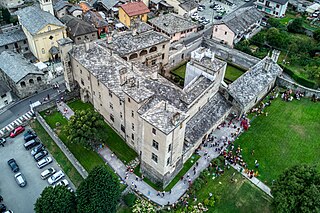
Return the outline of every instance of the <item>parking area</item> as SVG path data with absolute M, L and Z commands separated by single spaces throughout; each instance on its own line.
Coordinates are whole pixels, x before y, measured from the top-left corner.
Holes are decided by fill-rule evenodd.
M 225 16 L 229 14 L 245 4 L 250 0 L 230 0 L 226 1 L 226 0 L 221 1 L 213 0 L 201 0 L 199 4 L 205 6 L 202 11 L 197 10 L 197 13 L 200 18 L 203 17 L 207 20 L 208 20 L 210 24 L 217 22 L 218 20 L 213 17 L 220 16 Z M 209 7 L 213 4 L 219 6 L 218 10 L 217 7 L 215 9 Z
M 61 169 L 53 157 L 53 162 L 41 169 L 37 168 L 37 163 L 34 159 L 32 155 L 30 154 L 31 150 L 26 150 L 23 145 L 24 144 L 23 133 L 14 138 L 7 138 L 7 142 L 6 142 L 4 147 L 0 146 L 0 154 L 1 158 L 0 165 L 1 170 L 0 175 L 0 193 L 3 198 L 3 202 L 8 208 L 14 212 L 21 213 L 30 213 L 34 212 L 34 204 L 41 193 L 45 187 L 49 185 L 47 180 L 41 180 L 40 173 L 48 168 L 53 167 L 57 171 L 61 170 Z M 20 169 L 20 171 L 25 177 L 28 184 L 24 187 L 19 187 L 15 180 L 14 175 L 15 175 L 12 171 L 7 162 L 11 158 L 15 159 Z M 72 188 L 74 189 L 73 185 L 68 178 L 66 178 L 70 183 Z M 48 156 L 52 157 L 49 152 Z

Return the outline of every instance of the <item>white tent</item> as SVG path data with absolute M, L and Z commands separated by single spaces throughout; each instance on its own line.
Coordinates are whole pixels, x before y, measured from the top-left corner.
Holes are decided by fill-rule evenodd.
M 318 10 L 320 10 L 320 4 L 316 3 L 315 3 L 311 5 L 306 8 L 306 11 L 309 15 L 313 13 Z

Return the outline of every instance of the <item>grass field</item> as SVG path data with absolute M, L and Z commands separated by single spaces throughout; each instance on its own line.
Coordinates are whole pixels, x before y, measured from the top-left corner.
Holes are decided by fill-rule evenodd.
M 242 75 L 245 71 L 242 70 L 236 67 L 231 65 L 232 64 L 228 64 L 226 70 L 225 77 L 228 81 L 229 80 L 233 82 L 234 81 Z
M 210 173 L 206 177 L 207 184 L 204 183 L 195 193 L 195 195 L 197 198 L 197 203 L 202 202 L 209 197 L 209 193 L 211 193 L 215 196 L 219 196 L 221 200 L 216 202 L 214 207 L 208 207 L 208 212 L 213 213 L 211 212 L 221 213 L 219 212 L 232 213 L 264 213 L 271 212 L 271 198 L 262 191 L 253 185 L 246 179 L 241 176 L 237 171 L 232 168 L 225 170 L 224 175 L 214 178 Z M 231 178 L 234 172 L 235 174 L 234 179 L 238 180 L 231 183 Z
M 320 116 L 320 104 L 311 102 L 310 99 L 303 99 L 299 101 L 295 100 L 291 102 L 285 102 L 278 98 L 272 102 L 271 106 L 266 108 L 264 112 L 268 112 L 268 116 L 262 115 L 257 117 L 252 121 L 251 126 L 248 131 L 242 134 L 238 140 L 236 140 L 235 147 L 239 144 L 243 150 L 243 159 L 248 163 L 249 169 L 254 167 L 254 161 L 257 159 L 259 163 L 259 179 L 265 182 L 266 184 L 271 185 L 272 180 L 276 179 L 285 169 L 294 165 L 304 163 L 317 166 L 320 170 L 320 164 L 318 151 L 320 150 L 320 124 L 319 120 Z M 254 150 L 254 156 L 250 155 L 252 150 Z
M 186 64 L 184 64 L 174 70 L 172 71 L 171 72 L 179 76 L 183 79 L 185 78 L 186 66 Z

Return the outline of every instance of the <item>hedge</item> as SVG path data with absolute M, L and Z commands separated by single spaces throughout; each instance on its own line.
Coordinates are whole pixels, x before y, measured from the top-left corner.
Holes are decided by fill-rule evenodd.
M 316 83 L 307 79 L 304 78 L 298 75 L 293 71 L 289 68 L 285 66 L 281 65 L 280 65 L 283 69 L 283 71 L 296 81 L 298 83 L 303 86 L 310 88 L 314 88 L 313 89 L 316 87 Z

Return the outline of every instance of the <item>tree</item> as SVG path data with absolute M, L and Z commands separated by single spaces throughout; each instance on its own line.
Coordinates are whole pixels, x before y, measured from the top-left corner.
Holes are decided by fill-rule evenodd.
M 318 29 L 317 30 L 313 32 L 313 38 L 318 41 L 320 41 L 320 28 Z
M 45 188 L 36 202 L 35 205 L 34 209 L 36 213 L 58 213 L 62 212 L 67 213 L 75 213 L 76 211 L 76 200 L 74 192 L 69 191 L 65 186 L 61 186 L 51 187 L 51 186 Z
M 280 19 L 274 18 L 269 18 L 267 22 L 270 26 L 270 27 L 274 27 L 277 28 L 281 27 L 281 24 Z
M 288 24 L 287 28 L 289 32 L 298 33 L 302 33 L 304 32 L 303 23 L 303 19 L 301 18 L 296 18 Z
M 66 125 L 66 130 L 68 134 L 68 138 L 71 142 L 80 144 L 87 148 L 90 148 L 90 146 L 95 144 L 99 138 L 98 139 L 99 134 L 97 134 L 99 129 L 103 124 L 103 120 L 101 115 L 97 112 L 94 111 L 90 109 L 85 110 L 77 111 L 76 111 L 74 115 L 70 119 L 67 126 Z
M 104 212 L 112 213 L 116 211 L 117 204 L 120 198 L 121 193 L 119 183 L 117 179 L 103 166 L 98 166 L 93 169 L 89 174 L 87 178 L 81 183 L 77 190 L 77 196 L 78 212 L 81 213 L 93 212 L 98 213 L 106 213 Z
M 315 65 L 313 66 L 306 66 L 305 69 L 307 74 L 310 80 L 311 79 L 315 81 L 320 84 L 320 66 Z
M 149 202 L 145 200 L 139 199 L 137 199 L 135 205 L 133 207 L 132 212 L 135 213 L 155 213 L 156 211 L 155 207 Z
M 3 20 L 8 24 L 10 23 L 11 14 L 10 13 L 8 9 L 7 8 L 3 8 L 2 11 Z
M 284 31 L 280 31 L 279 29 L 275 28 L 269 28 L 266 34 L 266 40 L 268 44 L 276 48 L 286 48 L 288 44 L 289 40 L 289 38 L 286 32 Z
M 275 212 L 298 213 L 310 212 L 320 212 L 320 175 L 316 167 L 305 165 L 297 165 L 284 171 L 273 185 L 271 189 L 271 192 L 274 197 L 273 201 L 277 211 Z

